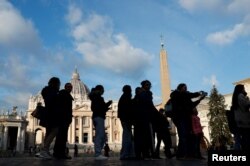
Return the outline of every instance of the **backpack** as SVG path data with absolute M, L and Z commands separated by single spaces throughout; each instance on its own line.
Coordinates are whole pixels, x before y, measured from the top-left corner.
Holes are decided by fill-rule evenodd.
M 173 112 L 171 99 L 169 99 L 166 103 L 164 107 L 165 109 L 165 114 L 166 116 L 171 118 L 173 116 Z

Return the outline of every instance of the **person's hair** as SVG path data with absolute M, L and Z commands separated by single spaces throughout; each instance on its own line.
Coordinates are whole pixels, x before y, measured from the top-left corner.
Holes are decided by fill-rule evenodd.
M 104 90 L 104 87 L 101 85 L 96 85 L 95 90 Z
M 232 98 L 232 106 L 234 109 L 238 108 L 239 104 L 238 103 L 238 95 L 243 92 L 244 88 L 244 86 L 245 85 L 239 84 L 235 86 Z
M 150 84 L 151 86 L 151 82 L 149 80 L 145 80 L 141 82 L 141 86 L 143 87 L 147 84 Z
M 160 108 L 159 111 L 160 113 L 164 113 L 166 111 L 162 108 Z
M 135 90 L 135 94 L 138 95 L 142 90 L 142 88 L 140 87 L 136 87 Z
M 131 92 L 131 86 L 129 85 L 124 85 L 122 89 L 123 92 L 126 93 Z
M 185 86 L 187 85 L 185 83 L 181 83 L 177 86 L 177 90 L 180 90 Z
M 64 87 L 67 88 L 65 87 L 71 86 L 72 88 L 72 84 L 70 83 L 66 83 Z
M 50 78 L 50 79 L 48 83 L 48 86 L 55 87 L 60 86 L 60 79 L 57 77 L 54 77 Z

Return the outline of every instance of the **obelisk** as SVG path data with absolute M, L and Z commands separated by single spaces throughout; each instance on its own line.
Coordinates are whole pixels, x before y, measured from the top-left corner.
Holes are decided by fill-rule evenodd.
M 161 107 L 163 108 L 166 103 L 170 97 L 171 90 L 170 83 L 170 77 L 169 73 L 167 57 L 167 53 L 165 49 L 164 50 L 164 45 L 163 40 L 161 35 L 161 42 L 160 59 L 160 74 L 161 84 L 162 100 Z

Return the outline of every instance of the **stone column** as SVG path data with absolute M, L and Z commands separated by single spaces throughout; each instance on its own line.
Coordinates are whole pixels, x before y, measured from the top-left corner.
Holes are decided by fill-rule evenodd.
M 3 144 L 3 150 L 7 150 L 7 143 L 8 139 L 7 141 L 8 137 L 8 126 L 4 126 L 4 137 L 3 142 L 4 146 Z
M 72 130 L 72 124 L 70 124 L 68 131 L 68 143 L 72 144 L 73 143 L 71 138 L 72 134 L 71 132 Z
M 93 142 L 93 120 L 91 117 L 89 121 L 90 123 L 89 127 L 90 125 L 90 132 L 88 141 L 90 142 L 87 142 L 92 144 Z M 89 117 L 88 116 L 88 118 L 89 118 Z
M 21 126 L 18 126 L 17 139 L 16 151 L 19 152 L 20 152 L 20 148 L 21 136 Z
M 82 144 L 83 143 L 82 140 L 83 131 L 82 128 L 83 130 L 83 126 L 82 119 L 83 117 L 80 116 L 79 119 L 79 143 Z
M 109 142 L 112 143 L 113 142 L 113 138 L 112 140 L 113 137 L 113 135 L 112 128 L 113 128 L 112 119 L 114 117 L 109 117 Z
M 120 143 L 122 143 L 122 139 L 123 129 L 120 121 L 118 122 L 119 124 L 119 138 L 118 139 Z M 117 123 L 117 125 L 118 125 L 118 124 Z
M 75 141 L 75 117 L 72 117 L 72 142 L 74 145 Z
M 20 150 L 22 152 L 24 152 L 25 138 L 25 129 L 24 127 L 21 131 L 21 143 L 20 141 L 21 145 Z

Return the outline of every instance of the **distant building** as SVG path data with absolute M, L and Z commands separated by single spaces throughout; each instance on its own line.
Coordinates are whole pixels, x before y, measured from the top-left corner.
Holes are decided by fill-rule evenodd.
M 92 116 L 91 106 L 91 102 L 88 97 L 89 92 L 89 88 L 81 81 L 79 73 L 75 70 L 72 75 L 72 79 L 70 81 L 73 87 L 71 94 L 74 98 L 73 105 L 73 115 L 72 122 L 69 128 L 68 135 L 68 143 L 73 144 L 78 143 L 80 146 L 83 145 L 87 147 L 93 147 L 93 141 L 95 134 L 93 123 L 91 116 Z M 38 102 L 44 103 L 40 92 L 36 95 L 30 97 L 29 102 L 27 114 L 27 121 L 29 121 L 27 128 L 28 135 L 29 145 L 41 144 L 44 138 L 45 134 L 45 129 L 41 126 L 39 126 L 39 120 L 35 118 L 31 115 L 32 112 L 35 108 Z M 105 122 L 105 126 L 107 138 L 108 144 L 109 142 L 110 147 L 115 148 L 120 148 L 121 145 L 122 131 L 121 125 L 119 120 L 117 117 L 117 101 L 113 101 L 111 108 L 107 113 Z
M 17 114 L 17 110 L 16 112 L 17 107 L 13 107 L 13 109 L 11 113 L 7 113 L 0 115 L 0 150 L 7 150 L 15 152 L 15 151 L 22 152 L 23 152 L 25 148 L 26 134 L 26 130 L 28 122 L 25 118 L 24 116 Z

